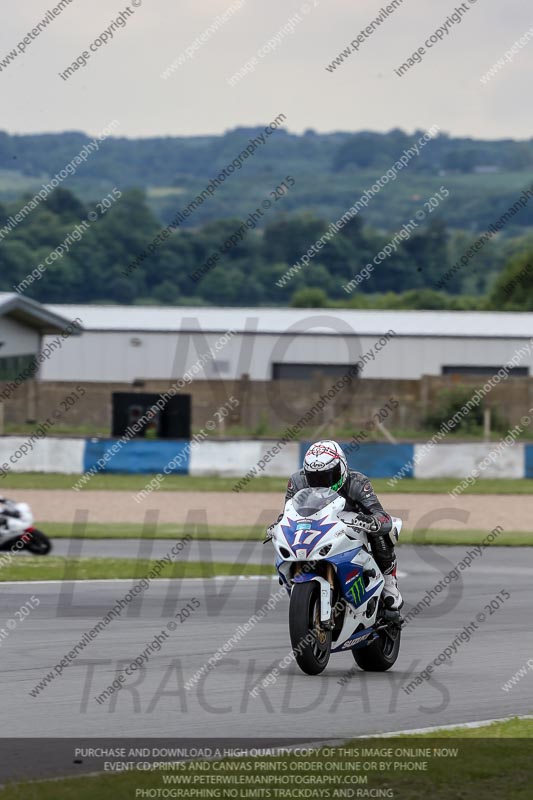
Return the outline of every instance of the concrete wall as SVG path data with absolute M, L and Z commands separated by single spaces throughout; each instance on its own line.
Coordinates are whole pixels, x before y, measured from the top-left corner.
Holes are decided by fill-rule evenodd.
M 75 439 L 46 437 L 29 443 L 29 437 L 0 437 L 0 477 L 4 477 L 7 472 L 51 472 L 77 474 L 83 473 L 86 442 L 82 439 Z
M 462 478 L 467 477 L 475 471 L 486 458 L 481 477 L 485 479 L 494 478 L 508 479 L 525 477 L 525 445 L 518 443 L 500 450 L 496 450 L 498 442 L 491 444 L 472 443 L 466 444 L 438 444 L 428 452 L 423 451 L 424 445 L 414 445 L 414 463 L 413 477 L 418 478 L 438 478 L 443 477 Z
M 214 475 L 236 478 L 236 485 L 249 474 L 250 478 L 271 475 L 286 477 L 300 468 L 308 442 L 296 443 L 277 440 L 249 441 L 191 441 L 97 440 L 45 438 L 30 443 L 27 437 L 0 437 L 0 494 L 3 478 L 11 472 L 55 472 L 75 474 L 103 472 L 124 473 Z M 516 478 L 533 477 L 533 445 L 514 444 L 498 453 L 495 445 L 444 444 L 435 446 L 428 454 L 421 456 L 423 445 L 370 443 L 350 452 L 350 443 L 340 441 L 348 453 L 349 465 L 373 478 L 391 478 L 398 474 L 403 478 L 467 478 L 471 476 L 483 478 Z M 486 467 L 480 469 L 482 459 L 486 459 Z M 486 458 L 495 453 L 494 461 Z
M 213 442 L 205 441 L 190 450 L 190 474 L 202 476 L 217 475 L 240 477 L 260 462 L 270 446 L 277 443 L 266 441 L 235 441 Z M 299 466 L 300 460 L 298 443 L 288 443 L 270 460 L 265 462 L 264 467 L 258 467 L 262 476 L 289 476 Z
M 317 401 L 331 389 L 335 379 L 328 377 L 311 381 L 252 381 L 244 379 L 236 381 L 197 380 L 183 390 L 192 397 L 193 429 L 200 430 L 232 394 L 240 403 L 232 412 L 221 430 L 218 423 L 213 435 L 231 435 L 231 425 L 237 425 L 260 434 L 266 428 L 279 432 L 301 419 Z M 315 417 L 308 433 L 314 435 L 313 431 L 322 426 L 325 433 L 344 428 L 354 435 L 363 428 L 374 413 L 386 405 L 392 396 L 398 403 L 398 407 L 389 413 L 383 424 L 390 428 L 417 430 L 422 426 L 424 418 L 437 402 L 442 391 L 457 384 L 452 375 L 436 378 L 426 377 L 421 381 L 379 380 L 361 379 L 340 390 Z M 76 388 L 76 383 L 25 381 L 4 404 L 5 423 L 19 423 L 29 421 L 43 421 L 61 406 L 62 399 Z M 99 425 L 109 433 L 111 429 L 111 396 L 113 391 L 136 391 L 130 383 L 83 383 L 86 393 L 68 412 L 68 422 L 73 425 Z M 492 389 L 484 402 L 500 414 L 512 428 L 533 405 L 533 378 L 511 378 Z M 137 391 L 161 393 L 172 385 L 172 381 L 146 381 Z M 484 379 L 464 379 L 460 382 L 469 386 L 473 392 L 484 384 Z M 0 393 L 7 386 L 0 383 Z
M 231 395 L 239 401 L 238 406 L 232 411 L 222 431 L 217 423 L 215 434 L 231 434 L 231 425 L 238 425 L 252 430 L 267 427 L 271 430 L 280 431 L 304 417 L 311 407 L 331 390 L 335 379 L 328 377 L 311 383 L 300 381 L 195 381 L 181 392 L 192 396 L 192 423 L 195 430 L 200 430 Z M 323 410 L 317 413 L 312 426 L 335 426 L 341 424 L 356 431 L 393 396 L 399 400 L 398 411 L 391 412 L 388 421 L 396 426 L 417 427 L 420 417 L 420 387 L 417 381 L 373 381 L 359 380 L 337 392 L 332 399 L 328 398 Z M 41 421 L 52 416 L 55 409 L 60 408 L 62 399 L 76 388 L 76 383 L 25 381 L 5 403 L 5 423 L 21 423 L 31 420 Z M 130 383 L 82 383 L 86 394 L 68 411 L 68 422 L 72 425 L 101 425 L 105 431 L 111 431 L 112 391 L 136 391 Z M 146 381 L 137 391 L 163 393 L 173 384 L 169 381 Z M 6 384 L 0 383 L 0 393 Z

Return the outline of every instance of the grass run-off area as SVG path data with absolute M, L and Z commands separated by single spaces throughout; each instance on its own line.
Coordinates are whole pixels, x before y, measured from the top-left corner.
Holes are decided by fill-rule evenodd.
M 167 797 L 199 797 L 208 795 L 206 790 L 219 787 L 219 796 L 236 798 L 269 797 L 299 798 L 304 797 L 383 797 L 379 790 L 391 789 L 396 800 L 520 800 L 532 798 L 533 768 L 533 721 L 516 719 L 480 728 L 437 731 L 424 735 L 355 739 L 342 745 L 343 751 L 318 749 L 310 754 L 293 754 L 220 759 L 184 762 L 179 770 L 129 771 L 119 775 L 106 774 L 82 776 L 68 779 L 8 785 L 0 791 L 1 800 L 118 800 L 146 796 L 166 796 L 162 793 L 173 789 L 181 792 Z M 361 756 L 362 748 L 391 749 L 392 755 Z M 426 769 L 413 771 L 394 765 L 427 764 Z M 162 776 L 174 776 L 174 785 L 167 785 Z M 374 763 L 378 768 L 364 771 L 364 764 Z M 303 787 L 317 792 L 305 795 L 300 792 Z M 161 789 L 161 795 L 149 793 L 154 789 Z M 431 754 L 415 755 L 428 748 Z M 187 747 L 186 741 L 182 740 L 176 746 Z M 136 762 L 145 760 L 124 758 Z M 217 745 L 223 749 L 224 740 Z M 252 792 L 262 788 L 264 793 Z
M 250 527 L 234 526 L 192 526 L 172 524 L 160 524 L 156 529 L 146 528 L 142 524 L 124 523 L 69 523 L 43 522 L 36 525 L 53 538 L 124 539 L 150 538 L 174 540 L 188 534 L 199 540 L 246 541 L 263 541 L 266 528 L 257 526 Z M 447 530 L 431 529 L 414 531 L 405 528 L 401 533 L 400 544 L 453 545 L 479 545 L 487 535 L 487 531 L 475 530 Z M 533 532 L 520 532 L 504 531 L 492 542 L 492 546 L 533 546 Z
M 11 581 L 85 580 L 108 579 L 141 579 L 149 575 L 156 564 L 156 560 L 101 558 L 70 558 L 51 556 L 22 556 L 12 559 L 11 563 L 3 565 L 0 571 L 0 583 Z M 157 578 L 211 578 L 215 576 L 274 575 L 274 566 L 236 563 L 174 561 L 164 565 Z
M 78 481 L 80 476 L 54 473 L 11 473 L 0 482 L 0 493 L 9 496 L 12 490 L 27 489 L 70 489 Z M 230 492 L 238 483 L 240 478 L 207 476 L 169 475 L 162 482 L 157 491 L 195 491 Z M 391 487 L 386 478 L 373 478 L 372 483 L 378 495 L 388 493 L 423 493 L 446 494 L 456 487 L 459 479 L 452 478 L 430 479 L 403 479 Z M 101 473 L 95 475 L 84 485 L 80 491 L 98 490 L 140 492 L 154 476 L 147 474 L 123 474 Z M 533 494 L 533 479 L 486 479 L 477 481 L 465 490 L 464 494 Z M 287 485 L 287 477 L 262 477 L 251 480 L 241 491 L 284 493 Z

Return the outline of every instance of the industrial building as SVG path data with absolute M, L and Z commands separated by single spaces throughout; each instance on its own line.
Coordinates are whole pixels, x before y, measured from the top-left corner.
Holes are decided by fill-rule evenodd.
M 44 351 L 46 339 L 61 336 L 63 331 L 73 330 L 68 326 L 71 321 L 55 313 L 43 305 L 15 294 L 0 293 L 0 381 L 8 381 L 16 378 L 28 370 L 32 370 L 32 377 L 39 377 L 39 371 L 35 376 L 31 367 L 38 368 L 40 363 L 35 364 L 36 356 Z
M 533 314 L 525 313 L 245 308 L 199 308 L 134 306 L 43 305 L 19 295 L 0 294 L 0 380 L 8 380 L 24 359 L 29 360 L 56 337 L 74 319 L 81 328 L 80 334 L 66 337 L 55 355 L 43 361 L 35 377 L 42 381 L 70 381 L 128 383 L 175 378 L 192 371 L 195 379 L 237 379 L 245 375 L 252 380 L 309 379 L 318 374 L 339 375 L 358 364 L 361 378 L 407 380 L 454 374 L 477 376 L 493 374 L 520 350 L 520 362 L 510 372 L 515 377 L 532 375 L 533 355 L 526 346 L 533 335 Z

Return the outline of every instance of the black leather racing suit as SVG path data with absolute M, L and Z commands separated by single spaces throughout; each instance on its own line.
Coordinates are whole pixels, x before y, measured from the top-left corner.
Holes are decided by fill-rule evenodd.
M 367 476 L 355 470 L 349 470 L 346 481 L 343 486 L 337 493 L 346 500 L 345 510 L 351 512 L 375 515 L 381 525 L 380 531 L 369 534 L 369 540 L 373 555 L 380 570 L 385 574 L 393 573 L 396 566 L 395 548 L 387 535 L 393 527 L 390 515 L 385 512 Z M 309 486 L 303 469 L 292 475 L 288 482 L 285 498 L 285 502 L 294 496 L 296 492 Z

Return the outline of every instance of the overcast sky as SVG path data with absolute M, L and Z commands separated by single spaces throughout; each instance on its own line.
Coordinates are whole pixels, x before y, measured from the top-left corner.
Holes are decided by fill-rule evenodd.
M 531 82 L 533 71 L 533 39 L 485 86 L 479 78 L 526 32 L 533 28 L 532 5 L 524 0 L 464 0 L 469 8 L 462 21 L 449 29 L 449 34 L 400 79 L 394 72 L 446 19 L 460 3 L 447 0 L 407 0 L 332 74 L 324 69 L 387 4 L 387 0 L 165 0 L 130 0 L 132 12 L 125 27 L 117 29 L 112 40 L 90 56 L 87 66 L 64 81 L 58 76 L 104 31 L 127 5 L 116 0 L 72 0 L 71 4 L 0 73 L 3 118 L 0 127 L 12 133 L 82 130 L 94 134 L 115 118 L 121 123 L 117 134 L 132 137 L 221 133 L 236 126 L 263 124 L 282 112 L 287 115 L 287 127 L 296 133 L 311 127 L 321 132 L 428 128 L 435 124 L 452 134 L 489 138 L 531 138 L 532 128 Z M 0 34 L 0 62 L 57 3 L 52 0 L 3 0 Z M 240 8 L 167 80 L 160 78 L 162 72 L 233 3 Z M 282 36 L 274 51 L 260 58 L 254 71 L 232 87 L 227 80 L 292 18 L 293 31 Z

